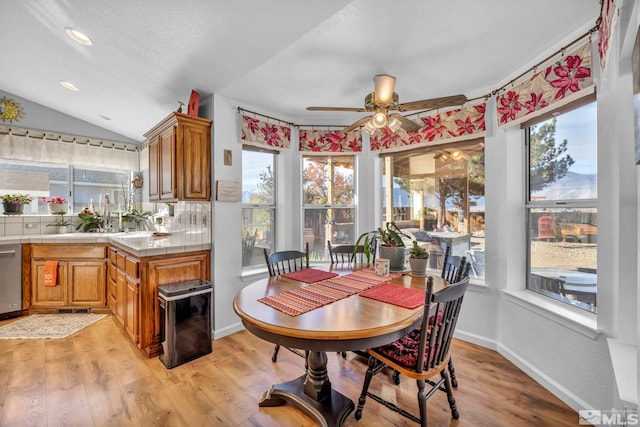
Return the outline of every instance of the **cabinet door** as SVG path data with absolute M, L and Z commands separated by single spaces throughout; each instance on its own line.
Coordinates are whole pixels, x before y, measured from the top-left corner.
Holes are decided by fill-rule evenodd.
M 160 151 L 159 178 L 159 185 L 160 199 L 166 201 L 175 200 L 177 199 L 176 190 L 176 168 L 175 145 L 175 127 L 170 127 L 159 134 Z
M 32 307 L 58 307 L 66 305 L 67 283 L 67 266 L 66 262 L 58 262 L 56 286 L 52 287 L 48 287 L 44 285 L 45 260 L 41 261 L 32 261 L 31 267 L 32 271 Z
M 119 323 L 124 326 L 126 315 L 126 281 L 124 272 L 121 270 L 117 270 L 116 281 L 116 303 L 115 316 Z
M 134 343 L 138 344 L 139 318 L 139 282 L 128 276 L 126 276 L 126 311 L 124 327 L 126 332 Z
M 143 282 L 140 292 L 140 347 L 148 350 L 149 357 L 155 356 L 160 349 L 148 349 L 149 346 L 159 344 L 160 325 L 159 320 L 158 295 L 158 287 L 163 285 L 198 279 L 209 279 L 209 252 L 177 257 L 173 256 L 163 259 L 149 261 L 146 266 L 146 283 Z
M 182 143 L 177 146 L 178 153 L 177 168 L 176 174 L 179 178 L 179 198 L 182 200 L 210 200 L 211 196 L 211 159 L 210 128 L 197 124 L 185 123 L 180 126 L 180 131 L 179 138 L 182 137 Z
M 68 261 L 68 271 L 69 305 L 93 307 L 104 307 L 106 296 L 106 261 Z
M 149 176 L 148 180 L 149 190 L 149 200 L 159 200 L 160 194 L 159 186 L 160 180 L 160 150 L 159 137 L 156 137 L 149 141 L 149 168 L 148 172 Z

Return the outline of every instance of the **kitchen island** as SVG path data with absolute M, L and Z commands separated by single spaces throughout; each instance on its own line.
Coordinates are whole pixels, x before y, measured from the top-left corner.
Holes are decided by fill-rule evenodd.
M 155 235 L 151 232 L 127 233 L 79 233 L 1 237 L 0 242 L 22 243 L 23 274 L 22 283 L 22 308 L 24 313 L 68 311 L 111 311 L 133 343 L 148 357 L 158 356 L 161 352 L 159 315 L 157 296 L 159 286 L 197 279 L 210 280 L 210 233 L 204 232 L 178 232 L 164 235 Z M 44 276 L 46 261 L 55 261 L 57 265 L 57 278 L 53 287 L 45 284 Z

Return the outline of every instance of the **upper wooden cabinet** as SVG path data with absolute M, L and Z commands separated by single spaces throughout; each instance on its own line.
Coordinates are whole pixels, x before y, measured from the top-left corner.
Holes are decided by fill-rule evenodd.
M 157 125 L 143 135 L 147 138 L 149 149 L 149 201 L 211 201 L 211 120 L 173 112 Z

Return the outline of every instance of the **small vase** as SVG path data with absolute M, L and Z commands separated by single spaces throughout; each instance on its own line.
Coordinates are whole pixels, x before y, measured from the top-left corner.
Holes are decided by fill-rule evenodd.
M 3 202 L 4 214 L 7 215 L 19 215 L 23 214 L 24 206 L 24 204 L 4 203 Z
M 68 203 L 66 202 L 64 203 L 49 203 L 48 205 L 48 209 L 50 214 L 67 214 L 68 212 Z

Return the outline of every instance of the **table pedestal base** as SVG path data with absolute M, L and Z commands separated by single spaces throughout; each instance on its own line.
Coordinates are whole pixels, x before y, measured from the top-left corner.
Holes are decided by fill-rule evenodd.
M 259 405 L 261 407 L 266 407 L 279 406 L 288 402 L 302 410 L 319 423 L 320 426 L 327 427 L 340 426 L 346 418 L 355 408 L 353 401 L 338 392 L 334 390 L 330 390 L 330 394 L 320 401 L 316 401 L 312 398 L 306 395 L 304 391 L 304 386 L 306 375 L 285 383 L 275 385 L 263 393 Z

